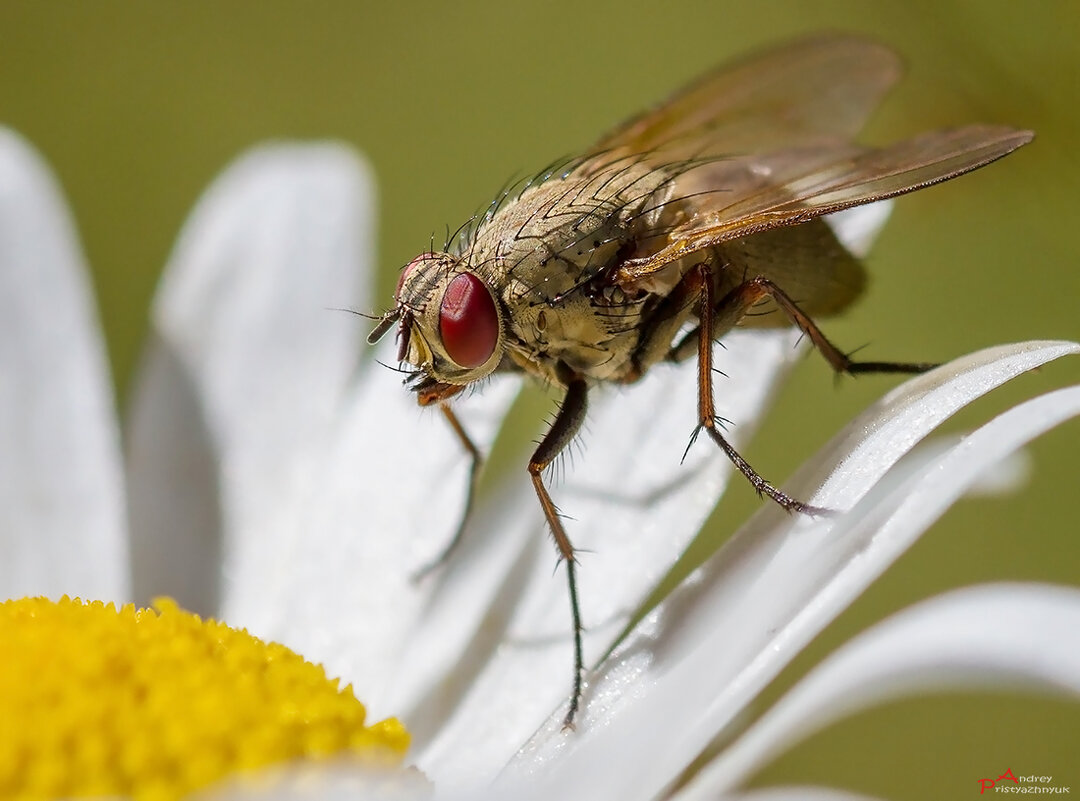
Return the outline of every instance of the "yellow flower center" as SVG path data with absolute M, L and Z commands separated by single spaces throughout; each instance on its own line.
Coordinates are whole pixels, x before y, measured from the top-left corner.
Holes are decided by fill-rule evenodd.
M 346 758 L 379 768 L 400 763 L 410 738 L 398 720 L 389 719 L 365 728 L 365 711 L 348 686 L 343 689 L 322 670 L 282 645 L 263 642 L 247 633 L 182 611 L 171 600 L 157 600 L 153 610 L 64 598 L 57 602 L 32 597 L 0 604 L 0 798 L 37 799 L 95 795 L 123 795 L 146 801 L 174 799 L 232 774 L 294 759 Z

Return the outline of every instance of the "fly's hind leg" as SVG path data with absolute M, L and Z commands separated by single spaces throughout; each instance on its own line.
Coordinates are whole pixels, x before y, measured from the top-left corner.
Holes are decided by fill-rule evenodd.
M 707 264 L 701 264 L 686 275 L 683 282 L 689 282 L 688 290 L 697 293 L 699 325 L 672 348 L 668 355 L 670 361 L 683 361 L 696 351 L 698 357 L 699 423 L 695 436 L 703 429 L 749 481 L 759 495 L 766 495 L 786 510 L 814 514 L 826 514 L 828 510 L 806 504 L 784 493 L 759 475 L 720 433 L 714 405 L 712 381 L 712 342 L 733 328 L 763 298 L 770 297 L 809 338 L 835 370 L 852 374 L 870 372 L 921 373 L 936 365 L 920 363 L 854 362 L 827 339 L 809 317 L 799 309 L 792 299 L 770 280 L 760 277 L 743 282 L 714 304 L 712 274 Z
M 810 340 L 837 373 L 857 374 L 864 373 L 921 373 L 938 366 L 933 363 L 875 362 L 854 361 L 826 338 L 820 329 L 781 288 L 767 278 L 760 276 L 737 285 L 713 307 L 707 308 L 699 305 L 700 328 L 711 332 L 711 339 L 717 339 L 736 326 L 740 320 L 748 314 L 755 305 L 766 297 L 771 298 L 785 314 Z M 671 349 L 668 359 L 681 362 L 700 350 L 695 331 L 690 333 Z M 706 281 L 704 289 L 711 293 L 711 282 Z M 704 317 L 707 312 L 710 322 Z
M 691 442 L 703 429 L 735 466 L 747 479 L 758 494 L 767 496 L 787 511 L 796 511 L 812 515 L 827 514 L 829 510 L 807 504 L 788 495 L 762 477 L 735 449 L 718 430 L 720 421 L 715 412 L 712 382 L 712 345 L 718 324 L 725 326 L 725 331 L 731 328 L 757 300 L 743 305 L 738 297 L 731 299 L 739 289 L 734 290 L 717 307 L 713 306 L 711 269 L 705 264 L 699 264 L 683 280 L 690 283 L 690 289 L 698 293 L 698 308 L 699 326 L 673 348 L 668 358 L 680 360 L 681 352 L 687 350 L 687 344 L 695 344 L 698 357 L 698 425 Z

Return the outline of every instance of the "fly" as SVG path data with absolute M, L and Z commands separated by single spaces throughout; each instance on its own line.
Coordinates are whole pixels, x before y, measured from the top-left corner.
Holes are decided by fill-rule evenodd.
M 573 624 L 574 674 L 565 726 L 571 726 L 581 699 L 584 667 L 574 547 L 545 484 L 543 472 L 576 435 L 586 415 L 589 388 L 601 382 L 634 383 L 658 362 L 681 362 L 696 357 L 698 366 L 698 433 L 706 433 L 756 489 L 787 510 L 810 514 L 825 512 L 791 497 L 761 477 L 723 437 L 713 402 L 712 344 L 736 326 L 797 325 L 837 373 L 918 373 L 930 368 L 930 363 L 855 362 L 826 338 L 813 319 L 841 312 L 862 293 L 865 271 L 820 217 L 943 182 L 999 159 L 1031 140 L 1032 132 L 985 124 L 933 131 L 878 149 L 854 143 L 855 136 L 901 72 L 898 56 L 882 45 L 854 37 L 832 35 L 801 40 L 746 57 L 700 78 L 665 102 L 617 127 L 583 155 L 547 168 L 515 194 L 505 193 L 442 252 L 426 251 L 407 264 L 398 281 L 394 304 L 368 338 L 372 344 L 397 324 L 400 360 L 414 369 L 408 381 L 420 405 L 437 405 L 470 455 L 472 463 L 465 514 L 451 542 L 434 566 L 445 560 L 464 532 L 482 459 L 449 404 L 462 389 L 496 371 L 530 374 L 565 391 L 557 415 L 526 468 L 567 574 Z M 756 314 L 764 305 L 783 314 Z

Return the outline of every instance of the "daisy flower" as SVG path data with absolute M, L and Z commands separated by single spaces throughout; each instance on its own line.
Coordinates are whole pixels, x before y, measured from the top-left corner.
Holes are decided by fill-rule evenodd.
M 973 353 L 904 383 L 856 418 L 784 485 L 788 493 L 843 513 L 828 518 L 789 516 L 767 503 L 716 554 L 652 610 L 641 607 L 701 527 L 733 472 L 717 449 L 698 446 L 679 464 L 694 413 L 694 366 L 654 368 L 638 386 L 598 393 L 590 413 L 587 448 L 556 490 L 582 555 L 580 586 L 589 677 L 575 732 L 562 730 L 572 655 L 566 590 L 524 470 L 495 480 L 455 557 L 421 582 L 413 576 L 448 541 L 462 512 L 468 461 L 439 418 L 419 410 L 393 369 L 393 342 L 366 353 L 366 326 L 333 308 L 373 309 L 373 189 L 363 160 L 336 144 L 267 146 L 240 159 L 208 190 L 181 234 L 152 310 L 153 328 L 126 422 L 124 454 L 86 271 L 57 186 L 36 155 L 13 133 L 0 134 L 0 584 L 7 663 L 0 674 L 0 788 L 13 797 L 44 798 L 102 794 L 171 799 L 205 788 L 216 798 L 346 797 L 360 787 L 369 797 L 693 799 L 735 796 L 759 768 L 792 743 L 840 717 L 891 697 L 952 687 L 1026 685 L 1074 695 L 1080 692 L 1080 653 L 1068 636 L 1080 623 L 1080 591 L 1043 585 L 975 586 L 924 602 L 872 628 L 833 654 L 755 721 L 752 702 L 785 665 L 958 498 L 1028 441 L 1080 412 L 1080 386 L 1030 399 L 960 440 L 920 450 L 915 447 L 955 411 L 1017 375 L 1080 349 L 1074 343 L 1030 342 Z M 796 351 L 792 333 L 735 333 L 715 364 L 732 379 L 718 413 L 739 422 L 731 437 L 742 443 Z M 502 377 L 459 404 L 460 415 L 481 448 L 489 450 L 520 385 Z M 841 237 L 862 251 L 884 212 L 872 207 L 836 221 Z M 228 624 L 203 621 L 160 599 L 153 610 L 108 607 L 162 596 Z M 851 798 L 830 789 L 786 788 L 766 797 Z M 419 768 L 384 773 L 391 762 Z

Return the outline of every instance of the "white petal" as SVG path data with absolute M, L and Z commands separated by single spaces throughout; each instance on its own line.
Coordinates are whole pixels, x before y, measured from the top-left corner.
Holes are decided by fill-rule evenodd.
M 885 200 L 874 203 L 850 208 L 827 216 L 823 218 L 843 245 L 855 256 L 863 258 L 868 254 L 875 240 L 891 214 L 893 206 L 893 200 Z
M 417 772 L 391 769 L 379 770 L 352 763 L 347 759 L 330 760 L 306 760 L 238 775 L 212 786 L 208 789 L 185 797 L 191 801 L 423 801 L 431 797 L 430 782 Z
M 878 801 L 875 798 L 838 789 L 808 786 L 766 788 L 735 795 L 725 795 L 721 797 L 712 797 L 709 801 Z
M 366 308 L 370 302 L 364 282 L 372 272 L 372 190 L 366 166 L 343 145 L 264 146 L 239 160 L 208 190 L 185 227 L 160 286 L 153 313 L 154 335 L 133 402 L 128 466 L 137 597 L 167 592 L 198 612 L 217 612 L 221 602 L 236 626 L 256 620 L 251 609 L 281 566 L 282 547 L 272 539 L 278 499 L 302 464 L 299 454 L 331 423 L 355 366 L 367 325 L 337 308 Z M 223 559 L 229 582 L 228 598 L 221 598 L 219 567 Z
M 1009 670 L 1038 681 L 1060 682 L 1062 687 L 1080 693 L 1080 654 L 1068 633 L 1075 631 L 1080 620 L 1080 593 L 1074 590 L 1037 590 L 1038 602 L 1050 608 L 1043 617 L 1024 607 L 1024 590 L 1000 590 L 1000 597 L 982 604 L 963 600 L 955 622 L 944 614 L 931 625 L 925 621 L 933 604 L 920 605 L 922 618 L 911 612 L 915 620 L 925 622 L 924 630 L 912 622 L 900 629 L 910 641 L 898 636 L 897 642 L 861 657 L 867 684 L 865 697 L 848 677 L 836 683 L 829 692 L 850 692 L 848 703 L 837 703 L 838 716 L 868 705 L 874 693 L 889 692 L 900 687 L 902 682 L 942 678 L 952 682 L 945 668 L 961 670 L 961 678 L 971 681 L 981 675 L 998 676 Z M 875 540 L 905 541 L 928 527 L 974 482 L 985 468 L 1042 433 L 1080 413 L 1080 386 L 1046 394 L 1004 413 L 969 436 L 925 472 L 915 485 L 903 491 L 900 504 L 883 520 L 878 519 Z M 765 756 L 761 751 L 758 757 L 732 757 L 736 773 L 743 775 Z M 780 749 L 788 739 L 757 740 L 757 746 L 739 744 L 739 751 L 750 756 L 767 741 Z M 833 680 L 823 664 L 820 672 L 826 676 L 816 685 L 808 677 L 807 684 L 824 694 Z M 1013 625 L 1017 612 L 1008 611 L 1012 600 L 1031 623 Z M 941 659 L 940 670 L 927 674 L 920 661 Z M 840 662 L 845 652 L 861 653 L 854 642 L 826 663 Z M 868 634 L 861 638 L 873 644 L 886 634 Z M 913 649 L 902 659 L 896 659 L 893 650 Z M 818 726 L 815 718 L 803 715 L 803 725 Z M 972 646 L 981 636 L 997 642 Z M 1004 639 L 991 633 L 1009 630 L 1010 636 Z M 779 719 L 793 721 L 794 717 L 778 711 Z M 823 725 L 833 718 L 822 713 Z M 968 597 L 962 591 L 949 597 Z M 825 698 L 810 691 L 811 698 Z M 887 624 L 878 628 L 890 632 Z M 953 629 L 963 629 L 961 637 Z
M 417 583 L 413 576 L 449 542 L 463 511 L 469 459 L 438 411 L 418 408 L 414 396 L 403 387 L 400 374 L 378 363 L 367 363 L 351 397 L 344 404 L 339 424 L 329 434 L 317 460 L 310 462 L 306 482 L 284 511 L 278 524 L 294 532 L 287 573 L 273 579 L 259 633 L 288 644 L 353 685 L 374 718 L 405 713 L 407 704 L 393 687 L 413 673 L 429 671 L 429 663 L 402 657 L 412 631 L 440 604 L 433 597 L 447 576 L 445 569 Z M 454 406 L 464 426 L 480 450 L 487 452 L 520 385 L 514 378 L 491 382 L 485 392 Z M 381 362 L 393 363 L 396 345 L 389 336 L 376 351 Z M 480 532 L 473 529 L 454 562 L 471 551 Z
M 124 501 L 115 408 L 102 339 L 83 258 L 59 188 L 46 166 L 25 142 L 12 132 L 0 128 L 0 597 L 67 594 L 124 602 L 130 594 L 123 513 Z
M 847 515 L 829 519 L 790 518 L 766 505 L 703 568 L 651 613 L 598 673 L 583 723 L 575 737 L 562 736 L 554 717 L 513 766 L 508 775 L 541 771 L 550 781 L 580 788 L 583 796 L 597 790 L 590 764 L 626 763 L 616 777 L 604 777 L 604 786 L 624 798 L 651 798 L 685 767 L 720 729 L 731 722 L 794 655 L 893 561 L 923 530 L 906 530 L 891 537 L 877 536 L 874 497 Z M 859 500 L 913 444 L 955 410 L 1017 374 L 1080 348 L 1068 343 L 1029 343 L 986 351 L 963 358 L 901 385 L 848 426 L 802 469 L 786 488 L 794 495 L 831 508 L 849 508 Z M 651 744 L 648 763 L 627 763 L 626 755 L 642 748 L 639 737 L 666 729 L 664 721 L 679 721 L 678 731 Z
M 583 437 L 585 447 L 568 469 L 565 482 L 553 488 L 553 498 L 566 513 L 568 534 L 580 552 L 579 590 L 585 625 L 586 664 L 596 663 L 624 629 L 632 615 L 689 543 L 718 499 L 731 472 L 730 462 L 704 437 L 679 464 L 697 418 L 696 365 L 658 366 L 634 387 L 596 390 Z M 466 696 L 432 744 L 418 754 L 418 764 L 442 788 L 488 782 L 516 749 L 569 694 L 572 677 L 571 623 L 564 567 L 559 568 L 535 496 L 525 480 L 507 494 L 514 519 L 498 523 L 510 528 L 487 536 L 523 541 L 526 547 L 498 587 L 500 593 L 482 632 L 468 654 L 472 660 L 492 655 L 481 671 L 471 661 L 453 681 L 463 683 L 476 676 Z M 738 422 L 731 436 L 737 442 L 744 441 L 784 364 L 796 356 L 791 331 L 764 336 L 737 332 L 717 354 L 716 367 L 730 377 L 720 385 L 718 414 Z
M 945 691 L 993 690 L 1004 687 L 1053 692 L 1080 698 L 1080 650 L 1075 647 L 1074 633 L 1080 628 L 1080 591 L 1073 588 L 1033 585 L 994 585 L 966 588 L 926 601 L 896 615 L 857 637 L 816 668 L 675 797 L 682 801 L 712 799 L 730 787 L 738 785 L 772 758 L 809 734 L 860 710 L 905 696 Z
M 1031 477 L 1034 467 L 1031 454 L 1023 449 L 1010 454 L 999 462 L 987 465 L 981 475 L 967 489 L 966 498 L 992 497 L 1016 492 L 1025 487 Z M 937 435 L 919 443 L 902 460 L 905 468 L 913 473 L 925 468 L 950 450 L 964 438 L 960 435 Z
M 968 498 L 981 497 L 993 497 L 1017 492 L 1029 484 L 1034 472 L 1034 461 L 1031 453 L 1026 450 L 1018 450 L 996 464 L 988 467 L 969 488 L 966 494 Z
M 880 801 L 879 799 L 829 787 L 768 787 L 760 789 L 708 797 L 708 801 Z M 504 788 L 495 787 L 487 790 L 444 793 L 440 792 L 436 797 L 442 801 L 499 801 L 510 798 L 531 798 L 535 796 L 508 795 Z M 554 798 L 558 799 L 577 798 L 570 788 L 559 788 L 554 795 L 543 798 L 548 799 Z M 600 801 L 618 796 L 590 796 L 590 801 Z M 643 759 L 648 759 L 648 752 L 644 751 L 639 756 Z M 605 770 L 619 770 L 616 766 Z M 606 769 L 596 768 L 599 773 Z

